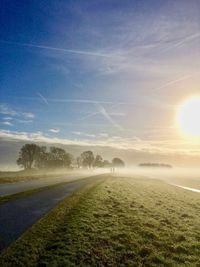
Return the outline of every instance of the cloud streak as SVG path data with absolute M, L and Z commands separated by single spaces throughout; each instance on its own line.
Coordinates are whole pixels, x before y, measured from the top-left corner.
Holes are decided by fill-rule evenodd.
M 8 130 L 0 130 L 0 137 L 2 141 L 20 141 L 53 144 L 71 145 L 96 147 L 107 147 L 125 150 L 128 151 L 132 150 L 144 153 L 149 153 L 149 154 L 153 153 L 165 155 L 196 155 L 200 156 L 200 147 L 193 143 L 185 140 L 169 139 L 163 140 L 157 141 L 159 140 L 142 140 L 137 137 L 128 138 L 124 138 L 120 136 L 111 136 L 106 138 L 102 140 L 102 138 L 98 139 L 88 140 L 73 140 L 65 138 L 59 138 L 46 135 L 41 132 L 32 132 L 32 133 L 12 131 Z M 188 146 L 191 148 L 188 150 Z M 92 138 L 94 136 L 89 136 Z
M 47 100 L 43 95 L 38 92 L 37 94 L 46 105 L 48 105 L 49 104 Z
M 60 129 L 56 128 L 53 128 L 49 129 L 49 132 L 55 133 L 59 133 L 60 131 Z
M 197 32 L 192 34 L 187 36 L 188 37 L 183 38 L 179 41 L 174 43 L 167 47 L 161 50 L 161 53 L 164 53 L 176 48 L 180 47 L 186 44 L 186 43 L 194 41 L 200 37 L 200 32 Z
M 156 90 L 160 90 L 161 89 L 169 86 L 180 82 L 188 79 L 192 77 L 192 75 L 186 75 L 182 76 L 174 80 L 172 80 L 166 83 L 155 89 Z
M 0 114 L 6 115 L 8 115 L 2 118 L 3 120 L 2 124 L 3 124 L 7 126 L 13 126 L 14 124 L 12 122 L 27 123 L 31 123 L 35 117 L 35 115 L 33 113 L 29 112 L 23 112 L 15 110 L 8 105 L 4 103 L 1 103 L 0 106 Z
M 78 50 L 68 49 L 55 47 L 43 45 L 39 45 L 35 44 L 27 43 L 13 42 L 4 40 L 0 40 L 1 43 L 4 43 L 10 45 L 16 45 L 24 47 L 34 48 L 39 49 L 51 50 L 55 51 L 60 52 L 71 54 L 81 55 L 85 56 L 100 57 L 106 58 L 121 57 L 118 55 L 112 54 L 108 54 L 97 52 L 90 51 Z
M 13 123 L 12 123 L 8 121 L 3 121 L 2 124 L 9 126 L 13 126 Z
M 103 106 L 98 103 L 95 104 L 95 105 L 97 108 L 100 114 L 104 115 L 102 116 L 105 117 L 107 120 L 108 121 L 112 124 L 110 125 L 112 125 L 120 130 L 123 130 L 123 128 L 112 119 L 112 118 Z

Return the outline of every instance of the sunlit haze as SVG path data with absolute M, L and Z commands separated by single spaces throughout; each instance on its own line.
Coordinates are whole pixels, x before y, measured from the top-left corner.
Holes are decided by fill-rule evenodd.
M 199 121 L 200 115 L 200 96 L 196 97 L 193 97 L 187 100 L 183 103 L 182 103 L 178 109 L 177 120 L 179 126 L 182 133 L 188 136 L 189 137 L 199 137 L 200 139 L 200 119 Z

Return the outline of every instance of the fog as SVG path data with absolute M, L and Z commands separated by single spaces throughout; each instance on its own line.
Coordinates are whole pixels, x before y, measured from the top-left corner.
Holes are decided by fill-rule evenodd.
M 154 179 L 162 180 L 164 182 L 171 184 L 181 185 L 184 186 L 193 187 L 197 189 L 200 189 L 200 168 L 186 168 L 188 167 L 182 168 L 178 167 L 170 168 L 156 168 L 146 167 L 142 168 L 142 167 L 133 166 L 133 167 L 121 169 L 116 171 L 119 175 L 125 175 L 131 177 L 139 177 L 137 178 L 144 177 Z
M 147 167 L 132 166 L 132 167 L 119 168 L 115 168 L 114 176 L 127 176 L 131 178 L 139 178 L 144 177 L 150 179 L 157 179 L 169 184 L 173 185 L 177 185 L 195 188 L 196 189 L 200 189 L 200 168 L 192 168 L 184 167 L 186 168 L 177 167 L 169 168 Z M 13 177 L 28 176 L 32 177 L 38 176 L 38 177 L 42 176 L 49 177 L 53 176 L 55 178 L 50 178 L 55 180 L 62 176 L 62 177 L 66 175 L 66 178 L 68 175 L 75 176 L 79 175 L 88 176 L 102 174 L 106 173 L 113 175 L 110 168 L 104 168 L 82 169 L 65 169 L 52 169 L 23 171 L 0 172 L 0 177 Z M 6 169 L 9 170 L 9 168 Z

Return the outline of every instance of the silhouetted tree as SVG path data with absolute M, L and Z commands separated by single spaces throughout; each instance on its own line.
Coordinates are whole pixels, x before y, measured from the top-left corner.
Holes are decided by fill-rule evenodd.
M 124 161 L 119 158 L 113 158 L 112 163 L 113 167 L 124 167 L 125 165 Z
M 93 163 L 93 166 L 96 167 L 102 167 L 103 163 L 103 159 L 100 155 L 96 155 L 95 159 Z
M 45 146 L 41 146 L 43 147 L 40 147 L 40 150 L 37 157 L 35 161 L 35 166 L 40 169 L 43 168 L 49 167 L 47 165 L 49 157 L 49 152 L 48 154 L 47 149 Z
M 78 168 L 81 168 L 82 164 L 82 160 L 80 156 L 76 158 L 76 163 Z
M 21 166 L 25 169 L 31 169 L 35 160 L 36 160 L 40 151 L 40 147 L 35 144 L 25 144 L 21 149 L 19 153 L 19 158 L 17 160 L 17 164 Z
M 93 164 L 94 160 L 94 155 L 92 151 L 85 151 L 81 154 L 81 158 L 82 164 L 84 167 L 88 167 L 91 168 Z
M 50 147 L 50 152 L 48 154 L 48 160 L 47 158 L 48 166 L 51 167 L 56 167 L 54 168 L 61 167 L 69 167 L 71 165 L 72 161 L 73 158 L 71 154 L 67 153 L 64 149 L 56 147 Z

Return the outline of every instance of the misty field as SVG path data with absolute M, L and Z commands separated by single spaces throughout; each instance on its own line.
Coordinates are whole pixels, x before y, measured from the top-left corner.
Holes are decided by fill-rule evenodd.
M 200 266 L 199 260 L 200 246 L 200 195 L 175 187 L 154 179 L 109 176 L 91 183 L 69 198 L 63 201 L 53 210 L 44 217 L 3 253 L 0 259 L 0 266 Z

